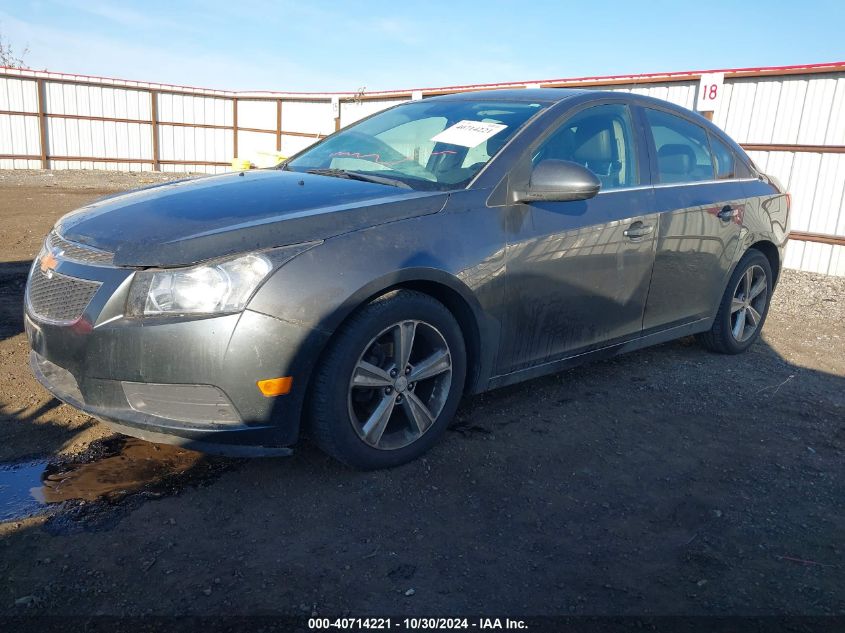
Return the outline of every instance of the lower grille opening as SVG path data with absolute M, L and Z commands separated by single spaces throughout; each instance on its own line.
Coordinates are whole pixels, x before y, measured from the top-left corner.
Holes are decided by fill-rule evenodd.
M 126 398 L 131 408 L 139 412 L 167 419 L 191 423 L 232 424 L 240 424 L 240 417 L 231 402 L 221 390 L 211 385 L 143 383 L 125 381 L 121 383 Z

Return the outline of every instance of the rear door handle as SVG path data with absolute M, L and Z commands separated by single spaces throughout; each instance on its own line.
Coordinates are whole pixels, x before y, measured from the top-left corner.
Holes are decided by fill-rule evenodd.
M 727 205 L 720 210 L 717 214 L 718 218 L 724 221 L 728 221 L 734 218 L 736 214 L 736 212 L 731 206 Z
M 628 227 L 622 234 L 630 239 L 642 238 L 650 234 L 654 229 L 654 225 L 644 225 L 642 222 L 638 221 Z

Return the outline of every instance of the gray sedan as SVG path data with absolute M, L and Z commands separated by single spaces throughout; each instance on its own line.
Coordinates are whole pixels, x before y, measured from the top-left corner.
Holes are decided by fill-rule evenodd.
M 405 103 L 361 121 L 308 148 L 277 169 L 222 175 L 157 186 L 96 202 L 62 217 L 48 236 L 27 281 L 25 317 L 34 375 L 58 398 L 132 436 L 231 454 L 288 454 L 301 433 L 308 433 L 329 454 L 359 469 L 395 466 L 423 454 L 442 436 L 464 394 L 474 394 L 693 333 L 711 351 L 734 354 L 746 350 L 760 335 L 780 269 L 788 231 L 789 197 L 779 183 L 759 171 L 737 143 L 699 115 L 662 101 L 624 93 L 566 90 L 506 90 L 452 95 Z

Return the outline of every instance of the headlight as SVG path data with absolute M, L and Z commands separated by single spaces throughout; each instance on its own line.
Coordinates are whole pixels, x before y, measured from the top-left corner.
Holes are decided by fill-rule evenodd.
M 260 283 L 277 267 L 316 244 L 308 243 L 261 253 L 252 253 L 228 260 L 184 268 L 141 271 L 135 274 L 128 302 L 128 313 L 137 316 L 145 316 L 175 314 L 216 314 L 242 311 Z
M 249 255 L 218 264 L 201 266 L 181 271 L 167 271 L 153 272 L 144 307 L 144 315 L 150 315 L 169 313 L 203 313 L 234 312 L 242 309 L 258 285 L 272 269 L 270 261 L 262 255 Z

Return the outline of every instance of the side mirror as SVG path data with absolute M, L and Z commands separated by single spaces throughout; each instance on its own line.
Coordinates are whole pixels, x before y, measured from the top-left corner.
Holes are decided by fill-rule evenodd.
M 569 161 L 548 159 L 540 162 L 533 168 L 527 188 L 514 191 L 513 196 L 514 202 L 557 201 L 572 201 L 589 199 L 596 196 L 602 184 L 595 174 L 579 164 Z

